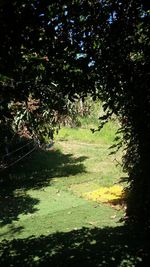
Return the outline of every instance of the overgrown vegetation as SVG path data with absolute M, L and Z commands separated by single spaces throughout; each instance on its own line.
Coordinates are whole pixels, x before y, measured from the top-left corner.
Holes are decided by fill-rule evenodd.
M 120 131 L 123 137 L 118 142 L 118 146 L 124 146 L 126 153 L 123 160 L 124 169 L 128 174 L 128 197 L 126 215 L 126 219 L 129 224 L 136 225 L 144 232 L 150 229 L 150 182 L 149 178 L 150 140 L 150 92 L 149 88 L 150 80 L 149 70 L 150 64 L 150 3 L 144 0 L 137 1 L 129 0 L 125 1 L 117 0 L 92 1 L 86 0 L 80 1 L 76 0 L 68 1 L 63 0 L 57 1 L 30 1 L 20 0 L 5 1 L 0 0 L 0 36 L 2 36 L 0 46 L 0 105 L 0 126 L 1 132 L 0 136 L 1 150 L 5 148 L 4 144 L 15 134 L 25 130 L 30 136 L 44 140 L 52 137 L 55 124 L 55 115 L 67 115 L 67 107 L 75 101 L 78 97 L 83 100 L 89 95 L 95 100 L 101 99 L 105 114 L 101 118 L 98 129 L 100 130 L 104 123 L 116 115 L 121 125 Z

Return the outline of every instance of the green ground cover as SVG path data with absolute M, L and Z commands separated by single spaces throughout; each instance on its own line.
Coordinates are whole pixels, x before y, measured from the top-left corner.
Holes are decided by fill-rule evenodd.
M 81 128 L 75 127 L 77 128 L 64 127 L 59 131 L 59 135 L 57 136 L 56 134 L 55 138 L 61 140 L 71 140 L 69 141 L 76 140 L 81 141 L 89 143 L 102 144 L 107 144 L 109 145 L 113 143 L 114 139 L 115 132 L 116 132 L 118 127 L 118 123 L 117 123 L 113 120 L 106 124 L 100 132 L 99 131 L 94 133 L 94 135 L 90 129 L 97 129 L 97 125 L 92 124 L 90 120 L 87 119 L 86 122 L 83 123 L 82 126 Z M 82 121 L 83 122 L 83 118 Z
M 6 173 L 1 181 L 0 202 L 0 236 L 1 244 L 0 249 L 1 257 L 0 266 L 74 266 L 82 264 L 82 266 L 134 266 L 135 257 L 130 256 L 132 250 L 131 241 L 126 241 L 130 238 L 129 231 L 125 230 L 121 219 L 124 215 L 124 207 L 90 201 L 84 198 L 83 194 L 97 189 L 102 186 L 111 186 L 118 183 L 121 177 L 125 175 L 122 171 L 121 167 L 115 165 L 115 156 L 119 161 L 121 155 L 109 155 L 109 147 L 112 143 L 112 137 L 96 133 L 96 138 L 91 137 L 88 129 L 62 129 L 56 138 L 54 146 L 48 151 L 37 150 L 32 156 L 22 163 L 11 169 L 12 175 L 10 176 Z M 132 238 L 132 244 L 136 239 Z

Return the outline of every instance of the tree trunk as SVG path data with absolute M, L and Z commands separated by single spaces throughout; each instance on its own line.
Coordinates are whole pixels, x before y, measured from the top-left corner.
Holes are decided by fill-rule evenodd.
M 150 227 L 150 135 L 148 129 L 145 129 L 145 131 L 139 132 L 138 138 L 139 143 L 138 146 L 139 160 L 137 164 L 135 169 L 133 171 L 131 179 L 131 190 L 127 205 L 127 214 L 129 217 L 131 219 L 136 223 L 147 229 Z

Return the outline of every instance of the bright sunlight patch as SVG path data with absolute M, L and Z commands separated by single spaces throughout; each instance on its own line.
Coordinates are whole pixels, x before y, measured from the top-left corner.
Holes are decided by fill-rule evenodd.
M 120 185 L 113 185 L 115 186 L 107 187 L 101 187 L 97 190 L 90 192 L 84 193 L 83 195 L 86 199 L 94 201 L 106 203 L 113 202 L 115 203 L 119 202 L 120 199 L 123 199 L 123 187 Z

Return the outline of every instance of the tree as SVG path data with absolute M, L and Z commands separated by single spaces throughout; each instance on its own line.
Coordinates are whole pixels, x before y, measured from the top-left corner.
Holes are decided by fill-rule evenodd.
M 94 99 L 99 98 L 104 101 L 103 107 L 106 112 L 105 120 L 114 113 L 118 116 L 122 124 L 123 141 L 126 146 L 126 155 L 124 159 L 124 166 L 129 174 L 130 193 L 128 199 L 127 212 L 128 220 L 142 224 L 147 228 L 150 226 L 150 182 L 149 178 L 150 140 L 150 96 L 149 83 L 150 77 L 149 73 L 150 61 L 149 53 L 150 37 L 150 28 L 149 5 L 146 1 L 98 0 L 92 1 L 88 0 L 56 1 L 21 1 L 13 1 L 2 6 L 0 15 L 2 40 L 0 57 L 1 61 L 0 68 L 1 76 L 5 81 L 0 92 L 4 101 L 3 107 L 5 119 L 8 110 L 9 102 L 13 100 L 25 101 L 31 93 L 33 98 L 39 99 L 44 109 L 45 101 L 49 106 L 50 110 L 57 106 L 62 107 L 63 96 L 73 99 L 78 95 L 85 96 L 90 93 Z M 51 84 L 57 84 L 56 90 L 51 90 Z M 12 90 L 10 84 L 12 80 L 14 85 Z M 6 86 L 7 88 L 7 105 L 6 102 Z
M 53 43 L 55 35 L 51 35 L 51 29 L 47 28 L 47 35 L 43 33 L 46 31 L 44 23 L 40 16 L 39 12 L 34 5 L 34 1 L 32 2 L 23 1 L 18 4 L 14 1 L 11 2 L 7 1 L 5 3 L 1 1 L 2 9 L 1 7 L 0 18 L 1 24 L 0 33 L 3 37 L 1 40 L 0 65 L 1 107 L 0 113 L 1 117 L 0 125 L 1 131 L 1 148 L 3 148 L 3 140 L 7 133 L 8 140 L 12 134 L 12 130 L 22 131 L 26 128 L 31 136 L 35 135 L 41 140 L 44 134 L 51 134 L 55 121 L 54 116 L 55 110 L 62 113 L 66 110 L 67 98 L 63 96 L 59 86 L 60 85 L 55 83 L 55 78 L 49 74 L 53 70 L 54 66 L 52 64 L 55 51 L 54 51 L 50 63 L 47 54 L 47 48 L 52 41 Z M 57 60 L 58 68 L 59 66 L 59 60 Z

